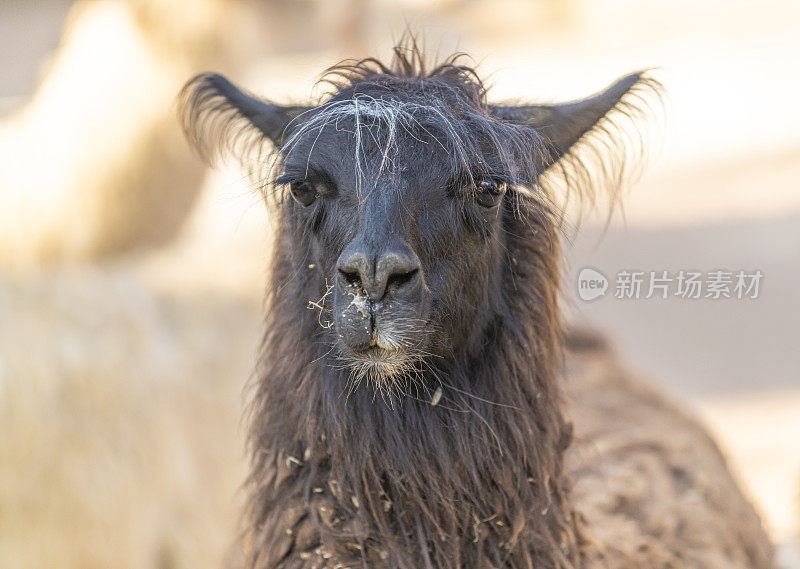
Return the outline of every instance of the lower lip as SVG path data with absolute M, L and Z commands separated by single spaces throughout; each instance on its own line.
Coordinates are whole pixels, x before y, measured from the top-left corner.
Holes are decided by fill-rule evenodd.
M 378 345 L 374 345 L 365 349 L 356 351 L 356 355 L 368 356 L 372 358 L 379 359 L 389 359 L 393 358 L 396 354 L 396 350 L 389 349 L 382 347 Z

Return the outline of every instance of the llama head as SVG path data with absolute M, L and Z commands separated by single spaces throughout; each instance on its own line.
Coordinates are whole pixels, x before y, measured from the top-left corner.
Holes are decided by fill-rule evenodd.
M 248 95 L 217 74 L 200 75 L 187 85 L 184 98 L 186 130 L 202 149 L 209 141 L 257 161 L 256 168 L 269 164 L 269 187 L 277 189 L 279 215 L 289 235 L 288 241 L 291 285 L 315 303 L 319 336 L 356 385 L 362 378 L 383 392 L 403 388 L 421 377 L 480 353 L 497 320 L 515 320 L 526 307 L 513 306 L 514 289 L 556 285 L 556 274 L 544 285 L 536 267 L 557 265 L 555 205 L 541 182 L 543 174 L 558 164 L 564 173 L 580 171 L 585 157 L 577 150 L 589 134 L 609 134 L 609 113 L 635 110 L 629 95 L 649 82 L 640 72 L 626 76 L 593 97 L 560 105 L 490 105 L 485 88 L 475 72 L 454 57 L 428 70 L 419 51 L 398 49 L 391 67 L 372 59 L 336 66 L 324 77 L 334 88 L 317 106 L 283 106 Z M 534 289 L 527 304 L 551 296 Z M 266 141 L 275 152 L 271 160 L 262 150 Z

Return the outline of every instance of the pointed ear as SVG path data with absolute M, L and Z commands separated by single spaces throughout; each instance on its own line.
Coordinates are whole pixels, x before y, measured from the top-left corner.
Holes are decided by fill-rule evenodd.
M 539 158 L 539 172 L 543 171 L 563 157 L 584 135 L 588 133 L 605 117 L 613 110 L 618 110 L 624 113 L 636 107 L 630 104 L 628 109 L 622 100 L 625 95 L 635 91 L 642 85 L 657 91 L 659 86 L 642 72 L 636 72 L 621 78 L 604 90 L 585 99 L 559 104 L 548 105 L 492 106 L 491 111 L 494 116 L 534 128 L 541 137 L 547 151 Z
M 280 147 L 297 118 L 312 107 L 278 105 L 258 98 L 243 91 L 221 75 L 213 73 L 205 73 L 196 76 L 185 85 L 179 97 L 183 129 L 188 139 L 207 160 L 215 153 L 229 152 L 242 160 L 254 147 L 259 148 L 267 138 L 276 148 Z

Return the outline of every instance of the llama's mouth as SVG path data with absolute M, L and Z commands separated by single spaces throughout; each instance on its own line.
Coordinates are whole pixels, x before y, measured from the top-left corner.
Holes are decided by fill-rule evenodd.
M 415 377 L 419 375 L 420 361 L 419 354 L 413 348 L 407 338 L 387 334 L 378 327 L 375 331 L 370 344 L 357 347 L 341 345 L 339 358 L 349 372 L 351 382 L 355 387 L 363 381 L 370 387 L 382 393 L 390 387 L 397 389 L 403 382 L 404 377 Z
M 391 279 L 383 295 L 370 294 L 355 276 L 340 272 L 333 298 L 334 331 L 339 364 L 348 373 L 351 389 L 363 383 L 369 389 L 384 394 L 389 391 L 399 394 L 405 391 L 410 379 L 419 378 L 423 351 L 426 344 L 431 301 L 429 292 L 423 281 L 420 271 L 402 274 L 408 280 L 398 284 L 396 276 Z M 368 280 L 368 273 L 363 279 Z
M 358 349 L 348 348 L 345 350 L 347 359 L 357 361 L 362 364 L 375 364 L 387 366 L 394 365 L 408 357 L 399 342 L 386 342 L 384 338 L 374 337 L 371 345 Z
M 430 303 L 428 295 L 421 295 L 411 299 L 386 297 L 376 301 L 348 289 L 336 291 L 332 309 L 336 335 L 343 351 L 359 359 L 386 361 L 396 359 L 400 353 L 412 350 L 419 343 L 426 329 Z
M 384 363 L 390 363 L 398 359 L 403 357 L 397 349 L 391 349 L 376 344 L 361 350 L 352 350 L 352 357 L 361 361 L 367 362 Z

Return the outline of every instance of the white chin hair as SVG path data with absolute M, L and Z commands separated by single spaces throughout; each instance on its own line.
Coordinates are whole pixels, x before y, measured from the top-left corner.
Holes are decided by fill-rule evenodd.
M 372 389 L 384 399 L 393 395 L 400 396 L 405 394 L 407 383 L 403 380 L 407 376 L 414 380 L 418 372 L 413 359 L 393 351 L 380 350 L 373 353 L 360 354 L 356 359 L 351 359 L 347 365 L 350 370 L 351 391 L 357 389 L 362 382 Z

